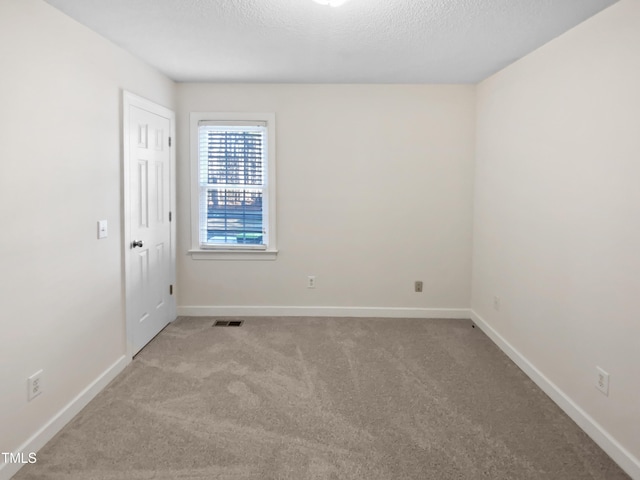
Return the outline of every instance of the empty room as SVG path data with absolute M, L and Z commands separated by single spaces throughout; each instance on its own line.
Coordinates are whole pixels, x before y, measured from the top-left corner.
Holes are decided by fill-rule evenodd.
M 636 318 L 640 273 L 640 0 L 0 0 L 0 193 L 1 199 L 0 480 L 11 479 L 346 479 L 477 479 L 640 480 L 640 321 Z

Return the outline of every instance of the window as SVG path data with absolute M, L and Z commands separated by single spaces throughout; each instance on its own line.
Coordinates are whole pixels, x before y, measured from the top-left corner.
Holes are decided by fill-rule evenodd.
M 275 114 L 211 113 L 191 113 L 192 171 L 192 248 L 190 252 L 195 258 L 258 258 L 262 259 L 275 258 L 276 251 L 275 208 Z

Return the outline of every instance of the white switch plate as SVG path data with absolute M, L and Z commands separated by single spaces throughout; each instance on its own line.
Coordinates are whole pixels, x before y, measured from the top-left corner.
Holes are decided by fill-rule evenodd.
M 108 238 L 108 227 L 107 220 L 101 220 L 99 221 L 98 222 L 98 239 Z

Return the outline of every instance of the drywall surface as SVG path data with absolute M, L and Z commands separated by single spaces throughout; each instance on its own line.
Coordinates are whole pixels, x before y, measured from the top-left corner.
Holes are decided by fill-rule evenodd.
M 174 107 L 174 83 L 40 0 L 1 0 L 0 11 L 1 106 L 0 111 L 0 217 L 2 221 L 0 240 L 0 302 L 2 313 L 0 344 L 0 452 L 14 452 L 125 354 L 125 330 L 122 287 L 121 190 L 121 89 L 126 89 L 169 107 Z M 27 377 L 40 369 L 44 370 L 42 395 L 27 403 Z M 97 220 L 108 220 L 108 239 L 97 240 Z
M 640 456 L 640 324 L 637 305 L 640 288 L 640 120 L 640 1 L 623 0 L 478 85 L 476 178 L 475 183 L 472 309 L 637 460 Z M 610 373 L 610 389 L 608 397 L 596 389 L 596 366 Z M 494 295 L 500 298 L 499 311 L 493 307 Z
M 194 306 L 285 306 L 460 308 L 469 307 L 473 160 L 475 121 L 475 86 L 404 86 L 384 85 L 178 84 L 179 112 L 177 122 L 179 134 L 178 185 L 178 309 Z M 193 111 L 275 112 L 277 125 L 277 230 L 279 254 L 276 261 L 222 261 L 194 260 L 186 253 L 191 248 L 188 114 Z M 420 294 L 413 291 L 414 280 L 424 281 L 424 292 Z M 307 289 L 307 275 L 316 276 L 316 289 Z

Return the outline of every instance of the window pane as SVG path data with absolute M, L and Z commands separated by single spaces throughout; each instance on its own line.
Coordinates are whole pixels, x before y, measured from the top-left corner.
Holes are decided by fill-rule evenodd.
M 230 185 L 263 185 L 264 155 L 266 128 L 246 126 L 243 131 L 236 127 L 207 126 L 200 126 L 200 181 L 201 185 L 223 184 Z
M 206 198 L 207 207 L 206 234 L 206 242 L 210 244 L 264 244 L 263 235 L 263 228 L 262 191 L 254 189 L 208 189 Z
M 266 239 L 263 210 L 263 193 L 266 187 L 264 178 L 267 128 L 263 125 L 199 125 L 199 181 L 201 190 L 200 201 L 200 244 L 212 245 L 221 244 L 244 244 L 265 245 Z

